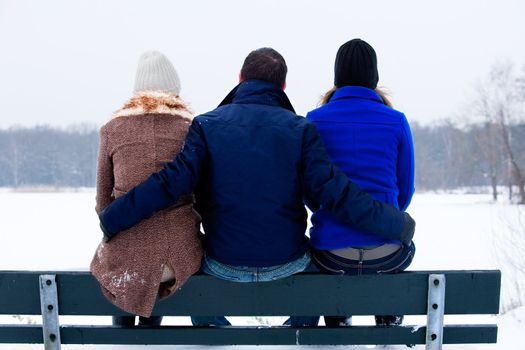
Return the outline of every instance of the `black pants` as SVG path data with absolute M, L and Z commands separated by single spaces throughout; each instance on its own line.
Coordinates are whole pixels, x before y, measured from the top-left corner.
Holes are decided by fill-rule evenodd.
M 118 326 L 131 327 L 135 325 L 135 316 L 112 316 L 112 324 Z M 139 321 L 138 326 L 159 326 L 162 320 L 162 316 L 152 316 L 148 318 L 146 317 L 139 316 Z
M 404 245 L 397 251 L 380 259 L 359 261 L 344 258 L 333 254 L 328 251 L 313 251 L 313 260 L 319 269 L 323 272 L 334 274 L 356 275 L 367 274 L 398 273 L 405 270 L 411 263 L 415 253 L 415 246 L 412 241 L 409 245 Z M 376 315 L 375 318 L 376 325 L 381 326 L 388 326 L 401 324 L 403 319 L 403 315 Z M 351 316 L 324 316 L 326 326 L 333 327 L 351 324 Z

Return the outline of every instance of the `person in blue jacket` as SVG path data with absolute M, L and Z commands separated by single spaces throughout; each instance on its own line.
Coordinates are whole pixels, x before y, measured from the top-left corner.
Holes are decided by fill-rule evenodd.
M 388 204 L 375 200 L 330 163 L 315 125 L 307 119 L 297 115 L 284 91 L 287 68 L 283 57 L 272 48 L 261 48 L 250 53 L 246 58 L 240 72 L 240 82 L 226 97 L 217 109 L 193 118 L 182 150 L 173 161 L 126 194 L 115 200 L 99 214 L 101 228 L 107 240 L 160 211 L 175 204 L 182 195 L 194 192 L 196 197 L 196 208 L 202 217 L 202 225 L 205 232 L 203 243 L 205 254 L 202 264 L 202 271 L 219 278 L 239 282 L 268 281 L 289 276 L 309 268 L 310 258 L 308 239 L 305 234 L 307 215 L 303 199 L 313 208 L 323 207 L 348 226 L 382 235 L 388 240 L 410 242 L 416 225 L 409 215 Z M 229 323 L 222 317 L 192 318 L 195 325 L 223 325 Z M 312 325 L 310 317 L 291 319 L 291 326 Z
M 321 102 L 322 106 L 308 113 L 306 117 L 316 125 L 330 160 L 355 183 L 378 200 L 405 211 L 410 203 L 414 190 L 414 151 L 410 127 L 404 114 L 394 109 L 384 94 L 377 88 L 378 74 L 376 53 L 370 45 L 361 39 L 353 39 L 342 45 L 336 54 L 334 86 L 323 98 Z M 378 232 L 367 231 L 344 222 L 328 208 L 322 206 L 311 215 L 312 226 L 310 235 L 316 263 L 322 270 L 334 273 L 358 275 L 362 274 L 393 273 L 402 271 L 408 267 L 414 257 L 415 247 L 412 241 L 404 242 L 394 237 L 388 237 Z M 376 316 L 376 323 L 388 325 L 402 322 L 402 316 Z M 338 318 L 324 318 L 327 324 L 336 325 L 344 319 Z

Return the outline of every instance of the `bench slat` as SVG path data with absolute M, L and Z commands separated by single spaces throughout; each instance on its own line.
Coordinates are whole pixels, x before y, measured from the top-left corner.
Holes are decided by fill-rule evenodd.
M 42 272 L 22 272 L 18 271 L 14 272 L 4 271 L 0 271 L 0 314 L 41 315 L 40 304 L 39 276 Z
M 218 327 L 206 328 L 186 326 L 165 326 L 158 328 L 122 328 L 106 326 L 62 326 L 61 331 L 62 344 L 109 344 L 196 345 L 352 345 L 379 344 L 425 344 L 425 326 L 416 330 L 411 327 L 388 327 L 358 326 L 342 328 L 330 328 L 320 327 L 316 328 L 260 327 L 236 327 L 224 328 Z M 497 338 L 497 325 L 473 325 L 471 326 L 445 326 L 444 331 L 444 344 L 467 343 L 495 343 Z M 42 330 L 40 326 L 0 326 L 0 339 L 8 339 L 3 343 L 42 343 Z
M 272 282 L 256 283 L 238 283 L 223 281 L 210 276 L 198 275 L 191 277 L 184 287 L 172 297 L 157 303 L 153 314 L 170 316 L 205 315 L 260 316 L 313 315 L 344 315 L 348 314 L 359 315 L 387 314 L 424 315 L 427 311 L 428 276 L 433 271 L 413 271 L 395 275 L 345 276 L 315 275 L 303 274 Z M 446 275 L 446 293 L 445 314 L 495 314 L 499 313 L 500 271 L 439 271 Z M 60 315 L 124 315 L 125 313 L 108 302 L 101 293 L 97 281 L 87 272 L 59 272 L 57 276 Z M 40 314 L 38 276 L 46 272 L 0 272 L 0 314 Z
M 0 343 L 24 343 L 28 344 L 32 343 L 36 343 L 43 344 L 43 333 L 41 325 L 4 325 L 0 324 Z

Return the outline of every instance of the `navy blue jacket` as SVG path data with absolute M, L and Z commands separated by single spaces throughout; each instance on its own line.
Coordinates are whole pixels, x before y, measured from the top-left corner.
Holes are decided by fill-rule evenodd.
M 336 90 L 329 103 L 307 114 L 307 118 L 315 123 L 331 161 L 347 175 L 349 179 L 357 184 L 374 198 L 405 210 L 408 206 L 414 192 L 414 151 L 410 127 L 404 114 L 385 105 L 379 95 L 371 89 L 357 86 L 345 86 Z M 321 208 L 312 215 L 311 244 L 318 249 L 335 249 L 347 247 L 364 247 L 389 243 L 399 243 L 380 234 L 372 234 L 347 225 L 326 209 Z
M 404 228 L 405 218 L 397 209 L 374 200 L 356 185 L 348 181 L 346 176 L 331 165 L 314 124 L 302 117 L 296 115 L 284 91 L 271 83 L 250 79 L 236 87 L 215 110 L 195 118 L 189 130 L 182 152 L 161 171 L 150 176 L 146 181 L 115 201 L 100 214 L 101 226 L 110 234 L 115 234 L 134 225 L 158 211 L 175 204 L 181 195 L 195 191 L 205 233 L 204 244 L 207 254 L 222 263 L 241 266 L 272 266 L 290 262 L 305 253 L 308 243 L 305 233 L 307 218 L 303 199 L 314 209 L 321 205 L 334 213 L 344 223 L 379 233 L 391 238 L 399 237 Z

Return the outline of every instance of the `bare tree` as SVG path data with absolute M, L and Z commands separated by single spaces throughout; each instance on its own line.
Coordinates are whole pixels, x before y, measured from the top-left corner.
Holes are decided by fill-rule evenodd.
M 511 183 L 515 183 L 518 187 L 519 199 L 519 204 L 525 204 L 525 174 L 515 155 L 516 153 L 513 147 L 511 131 L 511 126 L 522 121 L 525 117 L 523 112 L 524 100 L 520 94 L 521 83 L 515 74 L 513 65 L 507 62 L 505 63 L 499 63 L 493 66 L 486 80 L 481 83 L 478 87 L 478 94 L 476 103 L 478 112 L 483 118 L 487 127 L 492 130 L 487 131 L 487 138 L 485 148 L 489 153 L 488 158 L 492 168 L 494 164 L 494 160 L 496 148 L 492 147 L 497 143 L 496 136 L 500 138 L 504 155 L 504 161 L 508 163 L 510 174 Z M 497 132 L 493 132 L 495 127 Z M 490 181 L 494 184 L 494 180 Z
M 483 158 L 485 158 L 488 164 L 488 169 L 487 176 L 489 177 L 491 186 L 493 200 L 497 202 L 498 196 L 497 186 L 498 184 L 498 173 L 497 171 L 501 157 L 498 151 L 497 142 L 497 126 L 489 121 L 485 121 L 482 127 L 474 131 L 474 136 L 476 143 L 481 151 Z
M 475 109 L 482 118 L 483 120 L 483 128 L 476 132 L 475 137 L 477 144 L 488 164 L 488 176 L 490 179 L 493 200 L 497 202 L 498 196 L 497 187 L 498 183 L 497 170 L 502 157 L 498 150 L 499 138 L 498 125 L 494 120 L 491 110 L 491 93 L 488 84 L 480 83 L 477 87 L 477 97 L 474 103 Z

